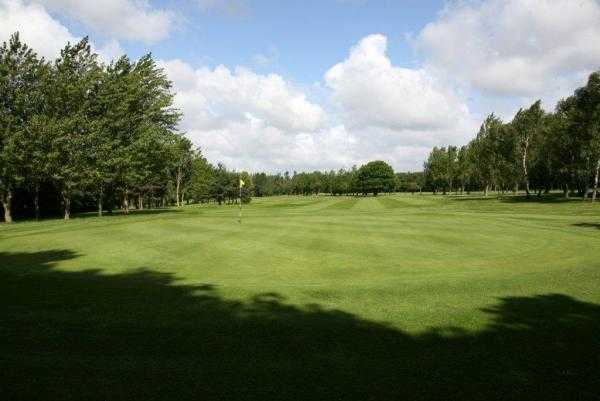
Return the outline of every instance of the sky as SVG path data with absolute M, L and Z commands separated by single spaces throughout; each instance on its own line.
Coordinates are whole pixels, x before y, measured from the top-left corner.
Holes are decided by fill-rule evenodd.
M 541 99 L 546 110 L 552 111 L 557 101 L 583 85 L 591 71 L 600 69 L 600 0 L 293 0 L 0 0 L 0 42 L 19 30 L 24 41 L 51 61 L 65 44 L 88 36 L 104 63 L 125 53 L 135 59 L 150 51 L 174 85 L 175 104 L 184 115 L 179 128 L 211 162 L 223 162 L 230 168 L 249 171 L 287 172 L 347 168 L 372 160 L 386 160 L 398 171 L 419 171 L 432 146 L 463 145 L 475 136 L 483 118 L 492 111 L 508 122 L 517 110 Z

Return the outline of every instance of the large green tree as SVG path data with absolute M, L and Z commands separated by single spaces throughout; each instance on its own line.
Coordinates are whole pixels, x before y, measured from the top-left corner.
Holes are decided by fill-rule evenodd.
M 87 177 L 89 144 L 91 144 L 91 128 L 89 123 L 90 107 L 95 95 L 95 87 L 100 77 L 101 70 L 97 60 L 97 55 L 92 52 L 88 39 L 84 39 L 74 45 L 68 44 L 62 49 L 60 57 L 55 61 L 52 82 L 52 93 L 48 95 L 50 117 L 48 121 L 52 138 L 50 158 L 52 175 L 60 190 L 62 198 L 64 211 L 64 219 L 69 220 L 71 212 L 71 202 L 74 191 L 82 188 Z
M 382 192 L 390 192 L 394 189 L 395 183 L 395 177 L 393 168 L 390 165 L 383 161 L 372 161 L 360 167 L 357 174 L 360 187 L 363 194 L 371 193 L 375 196 Z
M 545 114 L 541 106 L 541 101 L 537 100 L 533 105 L 526 109 L 520 109 L 515 116 L 511 124 L 516 132 L 517 144 L 517 148 L 519 153 L 522 177 L 527 196 L 530 196 L 530 189 L 529 166 L 532 158 L 531 145 L 536 141 L 542 130 L 544 118 Z
M 492 113 L 485 120 L 481 126 L 476 138 L 471 143 L 473 160 L 472 160 L 477 177 L 483 187 L 485 196 L 487 196 L 490 188 L 497 182 L 499 167 L 499 156 L 496 150 L 498 136 L 503 124 L 501 120 Z
M 584 173 L 585 181 L 584 200 L 591 180 L 592 180 L 593 191 L 592 200 L 595 202 L 600 171 L 600 71 L 591 74 L 586 85 L 575 92 L 574 96 L 577 109 L 576 112 L 571 114 L 572 122 L 578 131 L 581 139 L 582 147 L 581 151 L 583 160 L 585 160 Z M 593 179 L 588 178 L 586 177 L 593 177 Z
M 32 128 L 31 121 L 38 111 L 37 107 L 39 92 L 40 73 L 43 63 L 27 45 L 21 42 L 19 34 L 15 33 L 11 37 L 8 42 L 4 42 L 0 48 L 0 198 L 4 211 L 4 220 L 8 223 L 13 221 L 11 212 L 13 193 L 14 189 L 25 180 L 27 172 L 27 150 L 32 148 L 27 143 L 27 139 L 32 137 L 26 133 L 28 129 Z

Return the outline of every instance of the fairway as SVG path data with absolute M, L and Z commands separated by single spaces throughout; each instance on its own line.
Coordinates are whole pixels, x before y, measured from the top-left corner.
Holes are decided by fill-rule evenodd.
M 256 198 L 244 208 L 242 225 L 238 223 L 236 206 L 197 205 L 103 217 L 79 216 L 68 223 L 56 220 L 0 226 L 0 362 L 2 366 L 2 392 L 12 399 L 46 394 L 41 398 L 84 399 L 159 399 L 170 393 L 193 399 L 239 398 L 332 399 L 514 399 L 528 394 L 526 398 L 600 400 L 600 206 L 551 198 L 528 201 L 522 198 L 440 197 L 429 195 L 397 195 L 372 197 L 336 197 L 328 196 Z

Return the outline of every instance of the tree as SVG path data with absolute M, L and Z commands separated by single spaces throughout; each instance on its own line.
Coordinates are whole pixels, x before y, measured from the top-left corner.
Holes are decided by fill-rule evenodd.
M 530 146 L 534 142 L 542 127 L 544 115 L 544 111 L 541 107 L 541 101 L 538 100 L 526 110 L 520 109 L 515 116 L 511 124 L 514 128 L 517 134 L 517 146 L 520 155 L 521 171 L 526 193 L 529 198 L 530 193 L 529 170 L 529 165 L 531 157 Z
M 577 107 L 577 112 L 571 114 L 574 126 L 578 129 L 582 142 L 583 146 L 581 150 L 584 159 L 589 162 L 585 168 L 587 172 L 586 176 L 593 176 L 593 188 L 592 201 L 595 201 L 598 185 L 600 170 L 600 71 L 591 74 L 586 85 L 576 91 L 574 96 Z M 585 183 L 584 200 L 591 180 L 587 178 Z
M 4 219 L 7 224 L 13 221 L 11 211 L 13 191 L 25 178 L 26 170 L 26 148 L 27 129 L 31 127 L 30 122 L 35 115 L 37 103 L 39 76 L 43 63 L 29 47 L 20 41 L 19 33 L 14 33 L 8 42 L 4 42 L 0 48 L 0 198 L 4 211 Z
M 193 155 L 191 170 L 191 175 L 188 186 L 188 192 L 194 201 L 204 201 L 210 199 L 210 188 L 212 184 L 214 167 L 203 157 L 200 149 L 196 149 Z
M 434 192 L 441 188 L 445 195 L 447 184 L 446 180 L 447 176 L 447 166 L 448 168 L 446 149 L 442 148 L 434 147 L 430 153 L 427 160 L 424 165 L 424 168 L 427 182 L 432 187 Z
M 453 191 L 453 185 L 457 175 L 458 165 L 457 167 L 458 159 L 458 152 L 456 146 L 448 146 L 445 157 L 445 161 L 446 165 L 445 170 L 445 180 L 448 186 L 449 193 Z
M 461 194 L 463 194 L 468 184 L 473 173 L 473 167 L 471 161 L 472 160 L 469 155 L 470 149 L 469 145 L 465 145 L 460 148 L 458 152 L 457 161 L 457 178 L 460 185 L 460 190 Z
M 51 128 L 52 141 L 50 158 L 52 174 L 60 189 L 63 202 L 64 214 L 64 219 L 69 221 L 71 210 L 71 199 L 74 191 L 82 186 L 85 180 L 87 171 L 87 152 L 91 137 L 88 121 L 90 104 L 94 96 L 94 88 L 99 78 L 100 68 L 97 62 L 97 55 L 92 52 L 87 37 L 74 45 L 68 44 L 61 51 L 60 57 L 55 61 L 52 80 L 52 94 L 49 98 L 49 105 L 50 118 L 47 122 Z
M 190 140 L 182 136 L 173 135 L 170 147 L 170 167 L 175 184 L 176 192 L 176 204 L 178 207 L 182 205 L 185 191 L 185 186 L 191 178 L 193 172 L 192 168 L 193 164 L 192 144 Z
M 254 195 L 257 197 L 261 197 L 267 195 L 268 178 L 266 174 L 264 173 L 258 173 L 254 175 Z
M 359 185 L 363 194 L 372 193 L 375 197 L 381 192 L 388 192 L 392 191 L 395 185 L 395 176 L 392 167 L 383 161 L 372 161 L 360 167 L 358 171 L 358 179 Z
M 481 126 L 479 132 L 470 145 L 473 149 L 472 155 L 473 159 L 472 161 L 477 172 L 478 177 L 484 188 L 484 194 L 486 197 L 491 186 L 496 183 L 496 178 L 498 174 L 498 156 L 496 150 L 496 140 L 499 131 L 503 125 L 501 120 L 492 113 L 485 120 Z

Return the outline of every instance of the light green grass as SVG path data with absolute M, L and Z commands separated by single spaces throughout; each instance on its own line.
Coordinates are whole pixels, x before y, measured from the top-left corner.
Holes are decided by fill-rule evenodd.
M 559 295 L 575 305 L 600 304 L 600 206 L 577 202 L 537 201 L 509 198 L 504 200 L 469 197 L 439 197 L 418 194 L 360 198 L 350 197 L 290 197 L 255 199 L 244 210 L 243 224 L 237 224 L 237 206 L 195 205 L 161 211 L 120 216 L 76 218 L 67 223 L 60 221 L 28 222 L 0 227 L 0 265 L 8 293 L 24 292 L 39 301 L 3 299 L 11 308 L 6 319 L 17 333 L 16 324 L 34 324 L 25 316 L 56 313 L 61 327 L 80 326 L 81 310 L 68 312 L 65 304 L 85 303 L 91 314 L 96 302 L 108 307 L 114 298 L 114 310 L 100 310 L 107 328 L 118 333 L 110 317 L 126 313 L 144 327 L 153 311 L 138 308 L 160 309 L 155 315 L 177 331 L 179 323 L 169 322 L 162 307 L 185 309 L 205 297 L 240 308 L 257 319 L 267 312 L 271 319 L 286 321 L 293 327 L 299 323 L 287 315 L 291 309 L 300 313 L 341 313 L 350 318 L 419 339 L 449 329 L 474 338 L 497 323 L 498 316 L 490 311 L 510 299 L 531 300 Z M 32 357 L 19 367 L 30 374 L 32 365 L 42 367 L 54 360 L 42 361 Z M 135 288 L 128 299 L 127 288 L 147 284 L 149 299 L 136 297 Z M 248 334 L 232 330 L 221 347 L 240 347 L 235 337 Z M 99 285 L 105 278 L 108 288 L 87 299 L 85 287 Z M 335 349 L 337 336 L 355 335 L 358 344 L 363 341 L 341 324 L 339 332 L 328 341 Z M 351 349 L 343 349 L 328 356 L 349 363 Z M 167 287 L 189 291 L 181 300 L 173 301 Z M 264 364 L 273 363 L 272 372 L 285 370 L 278 358 L 265 357 Z M 516 363 L 523 372 L 509 385 L 517 389 L 521 379 L 528 381 L 527 370 Z M 12 339 L 15 346 L 34 348 L 37 343 Z M 44 287 L 43 275 L 59 275 L 49 282 L 58 288 Z M 316 338 L 327 325 L 327 319 L 314 326 Z M 163 277 L 159 283 L 139 284 L 150 276 Z M 392 394 L 393 385 L 382 383 L 383 397 Z M 57 330 L 54 322 L 42 324 L 37 330 Z M 193 320 L 195 315 L 173 310 L 173 315 Z M 271 296 L 269 309 L 256 301 Z M 240 351 L 254 355 L 253 347 L 269 346 L 261 343 Z M 91 324 L 85 330 L 102 329 L 103 324 Z M 217 368 L 210 380 L 214 382 L 223 371 Z M 123 286 L 114 283 L 127 278 L 135 278 Z M 346 377 L 326 385 L 346 384 Z M 442 397 L 437 391 L 423 398 Z M 60 288 L 63 275 L 70 284 Z M 297 344 L 299 348 L 314 346 L 306 342 Z M 23 284 L 28 280 L 40 280 L 30 286 Z M 345 395 L 351 398 L 361 392 L 353 391 Z M 127 297 L 122 311 L 118 302 Z M 492 375 L 480 381 L 498 380 Z M 466 369 L 474 372 L 478 369 L 470 365 Z M 536 342 L 528 337 L 527 344 Z
M 79 257 L 53 263 L 53 269 L 67 271 L 98 269 L 104 274 L 121 273 L 141 268 L 174 274 L 182 284 L 213 284 L 224 297 L 243 300 L 263 292 L 278 292 L 290 303 L 300 305 L 315 302 L 329 308 L 338 308 L 368 319 L 383 320 L 403 329 L 418 330 L 438 325 L 453 324 L 475 329 L 485 323 L 485 316 L 477 308 L 494 303 L 498 297 L 558 292 L 600 303 L 600 230 L 592 224 L 600 224 L 600 208 L 573 202 L 564 204 L 504 203 L 494 200 L 461 200 L 407 195 L 359 198 L 309 197 L 255 199 L 251 205 L 245 206 L 243 224 L 237 224 L 237 207 L 191 206 L 162 213 L 112 217 L 76 219 L 68 223 L 57 221 L 18 224 L 0 229 L 0 252 L 36 252 L 60 249 L 73 251 Z

